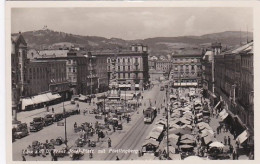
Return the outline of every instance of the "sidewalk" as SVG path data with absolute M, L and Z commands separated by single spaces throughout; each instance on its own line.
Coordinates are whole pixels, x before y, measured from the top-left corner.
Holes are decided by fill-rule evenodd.
M 220 133 L 216 135 L 216 140 L 223 143 L 224 145 L 224 136 L 226 136 L 226 138 L 230 137 L 231 145 L 234 147 L 232 148 L 236 148 L 236 141 L 234 137 L 230 132 L 231 131 L 227 131 L 227 132 L 222 129 Z M 220 118 L 216 118 L 216 115 L 215 117 L 211 117 L 211 119 L 209 123 L 209 124 L 212 128 L 215 134 L 216 132 L 217 134 L 217 128 L 220 124 L 218 123 L 221 121 Z M 241 160 L 239 159 L 247 160 L 249 159 L 247 155 L 240 155 L 238 159 Z M 232 154 L 230 154 L 230 159 L 233 160 L 232 158 Z

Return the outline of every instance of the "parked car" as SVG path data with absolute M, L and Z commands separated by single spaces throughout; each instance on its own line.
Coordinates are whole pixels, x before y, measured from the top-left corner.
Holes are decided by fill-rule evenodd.
M 44 125 L 44 118 L 40 117 L 35 117 L 31 123 L 30 121 L 30 132 L 36 132 L 42 129 L 43 129 Z
M 29 135 L 29 133 L 28 128 L 26 123 L 20 123 L 20 125 L 19 123 L 15 129 L 14 136 L 15 139 L 19 139 L 24 137 L 28 135 Z
M 70 116 L 70 112 L 66 111 L 67 112 L 63 113 L 63 118 L 66 118 Z
M 74 115 L 78 114 L 78 111 L 75 109 L 70 111 L 70 115 Z
M 56 122 L 57 122 L 63 119 L 63 113 L 56 113 L 58 114 L 53 114 L 53 121 Z
M 49 125 L 53 124 L 53 118 L 52 114 L 47 114 L 46 116 L 45 114 L 44 121 L 44 126 L 49 126 Z

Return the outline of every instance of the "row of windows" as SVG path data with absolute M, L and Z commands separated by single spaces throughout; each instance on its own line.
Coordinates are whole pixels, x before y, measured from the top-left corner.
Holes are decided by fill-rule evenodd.
M 183 62 L 181 61 L 186 62 L 184 61 L 189 62 L 200 62 L 200 59 L 192 58 L 177 58 L 173 59 L 173 61 L 178 62 Z
M 128 62 L 130 62 L 130 58 L 128 57 L 126 58 L 117 58 L 117 62 L 120 63 L 121 60 L 123 63 Z M 108 63 L 111 63 L 111 59 L 109 57 L 108 59 Z M 137 62 L 138 62 L 138 58 L 134 58 L 134 61 Z

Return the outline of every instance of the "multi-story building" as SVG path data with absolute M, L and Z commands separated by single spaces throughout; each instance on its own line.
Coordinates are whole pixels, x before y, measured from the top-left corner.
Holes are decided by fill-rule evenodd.
M 253 119 L 254 112 L 253 105 L 253 95 L 254 91 L 253 82 L 253 41 L 237 48 L 224 52 L 218 55 L 214 56 L 215 60 L 215 71 L 214 75 L 215 81 L 215 93 L 220 103 L 221 108 L 225 109 L 231 117 L 230 123 L 232 126 L 232 132 L 236 132 L 236 138 L 243 132 L 247 133 L 246 137 L 250 136 L 247 143 L 252 143 L 253 139 L 253 126 L 254 128 Z
M 156 71 L 164 72 L 165 73 L 170 71 L 172 66 L 172 62 L 167 60 L 157 60 L 155 63 L 155 67 Z
M 96 60 L 96 72 L 98 79 L 98 90 L 99 92 L 103 92 L 108 90 L 109 83 L 107 69 L 107 57 L 103 55 L 96 55 L 98 56 L 93 56 Z
M 127 50 L 111 51 L 92 52 L 93 56 L 97 56 L 102 55 L 107 57 L 107 65 L 108 79 L 112 78 L 111 74 L 112 72 L 112 64 L 111 60 L 116 58 L 116 77 L 118 81 L 120 89 L 121 88 L 122 89 L 141 90 L 147 87 L 149 83 L 148 62 L 148 50 L 147 46 L 144 46 L 139 44 L 137 45 L 132 45 L 131 50 Z
M 198 49 L 181 49 L 179 52 L 172 55 L 172 67 L 170 75 L 170 78 L 173 82 L 173 86 L 176 87 L 180 87 L 194 86 L 194 87 L 198 86 L 202 86 L 201 80 L 202 72 L 201 61 L 202 55 L 202 51 Z
M 26 80 L 24 76 L 26 72 L 25 70 L 26 66 L 27 43 L 21 34 L 21 33 L 17 34 L 11 35 L 11 41 L 12 45 L 11 50 L 11 69 L 12 93 L 12 109 L 13 123 L 17 122 L 16 112 L 20 110 L 20 96 L 23 94 L 25 85 L 25 80 Z
M 67 81 L 66 74 L 66 62 L 65 60 L 61 61 L 49 60 L 31 60 L 28 65 L 27 70 L 27 77 L 26 77 L 28 85 L 25 96 L 27 97 L 41 94 L 41 93 L 49 91 L 53 93 L 59 93 L 64 100 L 69 99 L 70 95 L 69 90 L 69 82 Z

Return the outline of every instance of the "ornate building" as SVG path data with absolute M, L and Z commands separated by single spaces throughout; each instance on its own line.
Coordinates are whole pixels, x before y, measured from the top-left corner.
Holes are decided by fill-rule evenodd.
M 25 77 L 26 71 L 26 67 L 27 59 L 26 61 L 27 49 L 27 44 L 21 33 L 17 34 L 12 34 L 11 39 L 12 46 L 11 49 L 11 68 L 12 74 L 11 72 L 12 90 L 12 107 L 13 123 L 17 122 L 16 114 L 20 109 L 21 104 L 20 103 L 20 96 L 24 95 L 24 90 L 26 86 L 26 81 Z
M 194 87 L 198 86 L 202 86 L 201 78 L 202 74 L 201 60 L 202 56 L 202 51 L 199 49 L 182 49 L 177 53 L 172 55 L 172 67 L 170 75 L 170 79 L 173 80 L 173 86 L 176 87 L 180 87 L 194 86 Z

